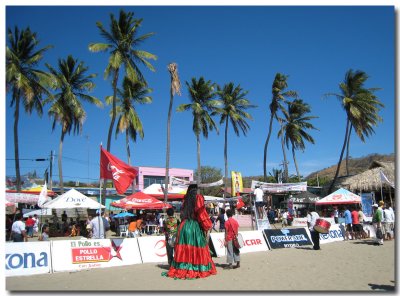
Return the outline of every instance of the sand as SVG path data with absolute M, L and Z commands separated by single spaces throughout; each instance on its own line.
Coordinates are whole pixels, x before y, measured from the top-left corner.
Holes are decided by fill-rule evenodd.
M 167 264 L 150 263 L 119 267 L 96 269 L 74 272 L 65 272 L 41 275 L 6 278 L 6 290 L 17 291 L 37 291 L 41 290 L 70 292 L 71 291 L 188 291 L 192 292 L 203 291 L 340 291 L 393 291 L 395 287 L 395 241 L 385 241 L 384 246 L 374 246 L 372 238 L 358 241 L 335 242 L 321 245 L 322 250 L 316 251 L 309 247 L 293 249 L 278 249 L 265 252 L 247 253 L 241 255 L 241 268 L 233 270 L 222 270 L 227 257 L 213 258 L 217 268 L 217 275 L 202 279 L 190 280 L 176 280 L 160 276 L 162 272 L 167 270 Z

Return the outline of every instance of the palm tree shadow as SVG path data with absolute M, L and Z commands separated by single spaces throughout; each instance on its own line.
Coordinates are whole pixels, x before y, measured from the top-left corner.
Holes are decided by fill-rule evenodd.
M 312 248 L 314 247 L 295 247 L 295 249 L 303 250 L 310 251 L 316 251 Z
M 170 268 L 171 267 L 167 264 L 158 264 L 157 266 L 161 269 L 167 270 L 167 272 Z
M 368 284 L 371 288 L 373 290 L 378 290 L 393 291 L 395 290 L 395 286 L 387 285 L 370 284 Z

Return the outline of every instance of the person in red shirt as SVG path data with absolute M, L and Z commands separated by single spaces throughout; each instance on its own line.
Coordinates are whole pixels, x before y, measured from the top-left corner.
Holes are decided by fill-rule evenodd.
M 354 239 L 360 239 L 361 235 L 361 231 L 362 231 L 361 227 L 362 227 L 360 223 L 359 224 L 359 219 L 358 210 L 357 212 L 355 205 L 354 207 L 353 205 L 351 214 L 352 218 L 352 227 L 354 235 Z
M 228 209 L 226 212 L 228 219 L 225 223 L 225 245 L 227 249 L 227 266 L 224 267 L 224 269 L 228 269 L 239 268 L 240 266 L 240 250 L 235 247 L 233 243 L 233 239 L 238 233 L 239 225 L 237 221 L 233 218 L 232 217 L 233 214 L 231 209 Z M 238 264 L 236 266 L 232 267 L 233 262 L 235 262 Z
M 33 228 L 35 224 L 35 220 L 34 220 L 32 215 L 30 215 L 26 221 L 25 223 L 27 230 L 27 235 L 32 238 L 33 236 Z

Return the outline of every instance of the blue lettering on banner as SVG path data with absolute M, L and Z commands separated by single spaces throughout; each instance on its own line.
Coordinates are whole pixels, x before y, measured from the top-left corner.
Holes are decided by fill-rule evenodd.
M 48 254 L 45 252 L 41 252 L 39 256 L 41 257 L 37 258 L 36 259 L 35 253 L 29 253 L 17 254 L 19 253 L 11 254 L 6 254 L 6 270 L 10 270 L 14 269 L 25 268 L 48 267 Z
M 325 240 L 325 239 L 334 238 L 332 239 L 337 238 L 342 238 L 344 237 L 341 229 L 336 229 L 338 230 L 330 230 L 328 234 L 324 234 L 320 233 L 320 239 Z

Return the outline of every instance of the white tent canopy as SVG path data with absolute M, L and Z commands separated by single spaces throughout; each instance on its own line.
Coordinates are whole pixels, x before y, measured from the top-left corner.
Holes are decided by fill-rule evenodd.
M 43 205 L 43 208 L 56 209 L 65 209 L 82 208 L 97 209 L 106 207 L 96 201 L 74 189 L 72 189 L 67 192 L 48 202 Z

